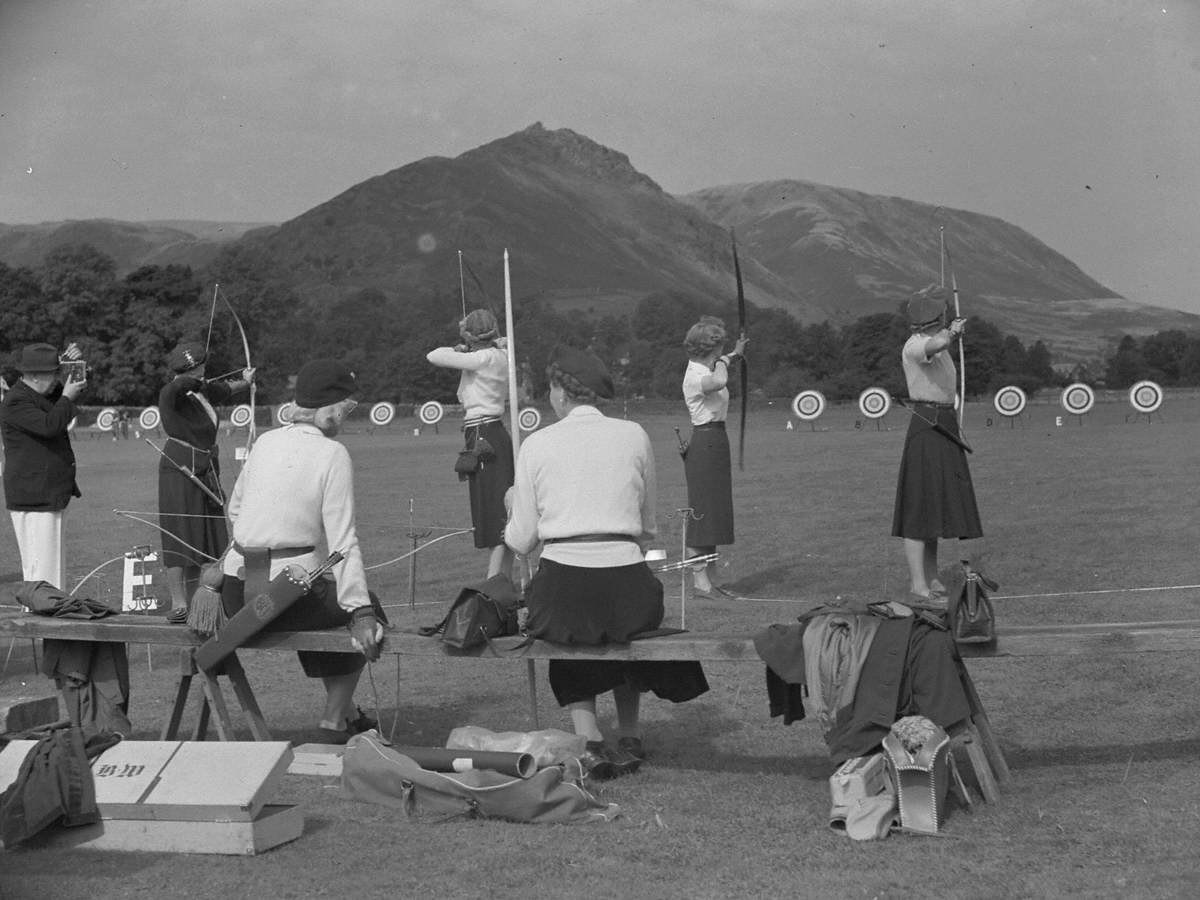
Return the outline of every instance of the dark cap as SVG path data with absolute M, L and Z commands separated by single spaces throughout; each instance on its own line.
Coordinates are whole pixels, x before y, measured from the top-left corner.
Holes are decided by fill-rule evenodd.
M 331 359 L 317 359 L 306 363 L 300 370 L 296 377 L 295 402 L 297 406 L 307 409 L 316 409 L 336 403 L 349 397 L 359 391 L 354 373 L 342 363 Z
M 25 346 L 21 351 L 15 362 L 15 367 L 21 374 L 42 374 L 56 372 L 60 366 L 58 351 L 53 345 L 45 343 L 39 343 Z
M 182 342 L 169 353 L 167 361 L 171 370 L 176 373 L 187 372 L 205 363 L 206 359 L 206 352 L 204 346 L 197 342 Z
M 595 356 L 589 352 L 568 346 L 559 345 L 551 356 L 550 368 L 567 377 L 569 383 L 563 385 L 573 392 L 575 387 L 581 387 L 601 399 L 612 399 L 615 394 L 614 384 L 604 364 Z
M 923 327 L 940 320 L 944 317 L 948 306 L 949 294 L 945 288 L 937 285 L 931 285 L 912 296 L 905 304 L 905 316 L 910 326 L 916 328 Z

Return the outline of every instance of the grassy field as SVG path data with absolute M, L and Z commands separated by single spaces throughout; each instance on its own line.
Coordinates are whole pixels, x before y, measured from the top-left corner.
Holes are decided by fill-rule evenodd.
M 332 781 L 288 775 L 278 800 L 305 805 L 303 838 L 252 860 L 136 854 L 113 856 L 23 848 L 0 855 L 0 897 L 523 897 L 535 893 L 553 897 L 1191 897 L 1200 871 L 1194 848 L 1200 811 L 1197 665 L 1189 653 L 973 662 L 970 667 L 1015 775 L 1000 805 L 952 814 L 942 838 L 896 837 L 860 845 L 827 830 L 829 758 L 816 727 L 769 720 L 762 668 L 731 664 L 708 666 L 711 693 L 679 708 L 650 699 L 643 710 L 650 761 L 639 775 L 603 786 L 602 797 L 620 804 L 624 815 L 612 824 L 571 828 L 484 822 L 417 823 L 382 809 L 341 800 Z M 962 550 L 1001 584 L 996 606 L 1001 623 L 1088 622 L 1197 617 L 1194 466 L 1200 439 L 1200 400 L 1170 398 L 1153 420 L 1132 417 L 1127 403 L 1101 403 L 1082 420 L 1044 404 L 1012 424 L 981 404 L 966 409 L 972 468 L 987 537 Z M 831 408 L 814 427 L 789 419 L 785 402 L 751 412 L 744 473 L 736 472 L 737 544 L 723 549 L 721 579 L 756 602 L 689 601 L 685 625 L 696 633 L 750 633 L 833 596 L 900 597 L 907 587 L 900 543 L 889 536 L 894 481 L 907 414 L 897 408 L 878 427 L 851 408 Z M 344 436 L 356 463 L 360 534 L 372 584 L 401 628 L 435 622 L 460 588 L 480 576 L 486 563 L 465 536 L 446 539 L 419 554 L 414 598 L 407 561 L 383 565 L 411 548 L 410 505 L 417 531 L 469 525 L 465 491 L 450 470 L 461 438 L 453 422 L 414 436 L 410 419 Z M 384 722 L 404 743 L 442 745 L 450 728 L 468 723 L 498 730 L 529 729 L 523 667 L 456 660 L 387 659 L 373 667 Z M 72 582 L 136 544 L 157 543 L 156 531 L 111 511 L 155 509 L 155 452 L 139 441 L 88 440 L 76 442 L 83 498 L 72 505 L 67 526 Z M 289 656 L 250 653 L 244 662 L 272 727 L 282 739 L 308 740 L 319 708 L 319 692 Z M 661 546 L 677 559 L 686 493 L 672 429 L 684 416 L 631 405 L 626 412 L 649 430 L 658 458 Z M 135 737 L 153 738 L 169 705 L 173 652 L 133 646 Z M 31 670 L 29 647 L 17 645 L 0 687 L 2 694 L 45 682 Z M 103 597 L 119 590 L 120 565 L 112 564 L 87 581 L 80 592 Z M 0 529 L 0 573 L 20 570 L 10 529 Z M 570 727 L 542 683 L 541 726 Z M 667 577 L 668 624 L 682 619 L 678 579 Z M 222 439 L 230 475 L 237 434 Z M 359 702 L 375 705 L 366 678 Z

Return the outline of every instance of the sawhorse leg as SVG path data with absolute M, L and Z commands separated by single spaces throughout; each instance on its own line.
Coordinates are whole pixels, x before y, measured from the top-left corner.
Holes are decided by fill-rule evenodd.
M 176 740 L 194 675 L 200 675 L 202 687 L 202 698 L 198 721 L 192 735 L 192 740 L 205 740 L 210 719 L 215 724 L 220 741 L 234 740 L 234 727 L 218 679 L 222 675 L 228 677 L 247 718 L 252 735 L 256 740 L 269 741 L 271 736 L 244 671 L 235 654 L 231 654 L 216 673 L 199 671 L 194 660 L 194 647 L 181 651 L 179 680 L 170 716 L 162 732 L 161 740 Z

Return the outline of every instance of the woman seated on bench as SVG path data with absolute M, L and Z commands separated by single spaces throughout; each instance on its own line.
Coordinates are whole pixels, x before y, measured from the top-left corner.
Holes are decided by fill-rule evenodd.
M 602 363 L 584 350 L 558 348 L 548 368 L 551 404 L 560 421 L 527 437 L 518 456 L 505 542 L 517 553 L 527 554 L 543 543 L 539 568 L 529 588 L 527 633 L 535 637 L 559 643 L 598 644 L 627 641 L 635 634 L 658 628 L 664 616 L 663 587 L 644 562 L 643 544 L 655 536 L 655 465 L 649 437 L 637 423 L 605 417 L 595 405 L 614 396 L 613 383 Z M 548 677 L 557 702 L 570 710 L 574 730 L 588 739 L 584 763 L 592 778 L 606 779 L 635 772 L 644 756 L 639 730 L 640 692 L 651 690 L 664 699 L 683 703 L 709 689 L 699 662 L 640 662 L 550 660 Z M 596 695 L 612 690 L 617 714 L 617 743 L 606 742 L 597 724 Z
M 296 380 L 294 415 L 290 424 L 260 436 L 237 479 L 228 507 L 234 543 L 224 557 L 222 599 L 228 616 L 242 608 L 248 582 L 257 578 L 263 586 L 290 564 L 312 572 L 325 557 L 316 551 L 320 544 L 341 552 L 345 558 L 333 568 L 334 580 L 324 577 L 268 626 L 270 630 L 313 630 L 349 625 L 354 653 L 299 651 L 300 661 L 306 676 L 323 679 L 327 696 L 320 727 L 322 743 L 345 743 L 350 736 L 377 726 L 357 709 L 353 697 L 365 660 L 378 659 L 382 637 L 382 612 L 369 594 L 357 535 L 351 459 L 344 445 L 332 439 L 357 402 L 349 397 L 358 390 L 354 374 L 335 360 L 314 360 L 302 366 Z M 263 558 L 262 549 L 271 551 L 257 573 L 253 560 Z

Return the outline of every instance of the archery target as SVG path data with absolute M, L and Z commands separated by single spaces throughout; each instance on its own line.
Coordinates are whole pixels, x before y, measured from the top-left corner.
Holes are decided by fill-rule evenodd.
M 518 426 L 523 431 L 532 431 L 537 429 L 541 423 L 541 415 L 538 409 L 530 406 L 520 410 L 518 414 Z
M 98 429 L 106 432 L 112 430 L 116 422 L 117 409 L 109 407 L 101 410 L 97 417 L 95 425 Z
M 276 420 L 281 425 L 288 425 L 292 420 L 292 415 L 295 408 L 295 404 L 289 401 L 279 406 L 276 411 Z
M 878 387 L 869 387 L 860 394 L 858 404 L 861 412 L 867 419 L 877 419 L 883 417 L 890 410 L 891 402 L 890 394 L 885 389 Z
M 994 397 L 994 407 L 999 414 L 1010 417 L 1019 415 L 1025 408 L 1027 401 L 1027 394 L 1018 386 L 1010 385 L 1003 387 L 997 391 Z
M 230 414 L 230 423 L 236 427 L 245 427 L 249 425 L 253 418 L 253 409 L 247 404 L 242 404 L 234 407 Z
M 157 407 L 152 406 L 144 409 L 141 413 L 138 420 L 141 428 L 146 431 L 155 429 L 159 426 L 161 419 L 159 411 Z
M 826 401 L 823 395 L 818 391 L 809 389 L 802 391 L 796 395 L 791 404 L 792 411 L 798 418 L 804 421 L 811 421 L 816 419 L 825 411 Z
M 1079 415 L 1085 414 L 1091 410 L 1095 401 L 1095 395 L 1092 389 L 1086 384 L 1078 382 L 1065 387 L 1061 395 L 1061 404 L 1066 411 L 1072 414 Z
M 1143 380 L 1133 385 L 1129 392 L 1129 401 L 1135 411 L 1145 414 L 1149 414 L 1157 410 L 1162 404 L 1164 397 L 1162 389 L 1157 383 L 1149 380 Z
M 377 426 L 385 426 L 391 423 L 395 415 L 395 409 L 393 405 L 385 401 L 381 401 L 372 406 L 369 413 L 369 418 L 372 423 Z
M 431 400 L 421 405 L 418 411 L 418 417 L 422 424 L 427 425 L 435 425 L 443 418 L 444 412 L 442 405 L 436 401 Z

